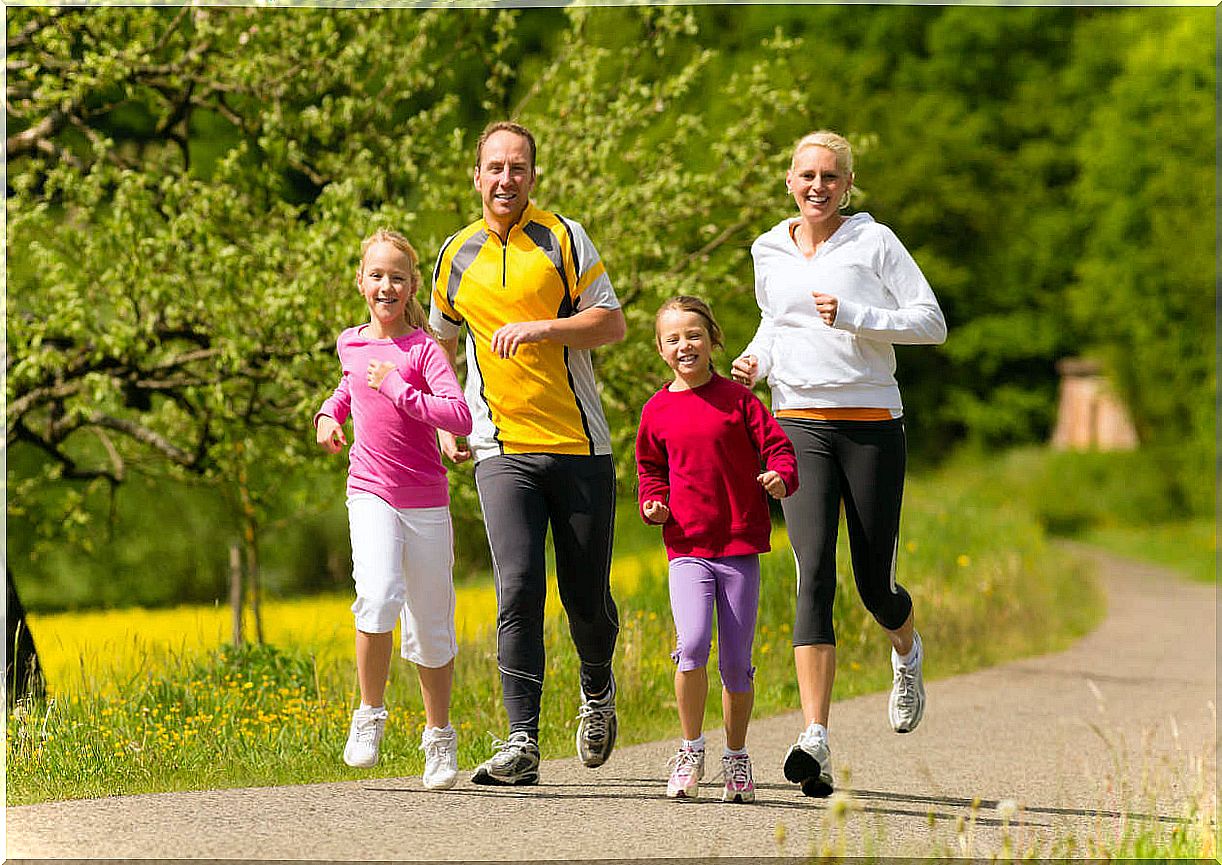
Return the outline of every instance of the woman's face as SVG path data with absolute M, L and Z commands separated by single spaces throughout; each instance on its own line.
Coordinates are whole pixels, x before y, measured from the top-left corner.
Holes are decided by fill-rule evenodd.
M 799 150 L 786 177 L 786 184 L 798 207 L 801 216 L 809 221 L 818 222 L 835 216 L 845 195 L 851 187 L 853 178 L 851 173 L 844 170 L 839 164 L 835 153 L 829 149 L 818 145 L 810 145 Z

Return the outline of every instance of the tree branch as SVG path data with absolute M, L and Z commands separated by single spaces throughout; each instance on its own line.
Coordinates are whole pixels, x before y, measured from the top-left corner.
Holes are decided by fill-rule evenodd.
M 156 450 L 172 462 L 185 468 L 193 468 L 196 463 L 195 457 L 182 450 L 159 434 L 132 421 L 114 417 L 98 412 L 92 412 L 84 415 L 82 419 L 91 425 L 114 430 Z

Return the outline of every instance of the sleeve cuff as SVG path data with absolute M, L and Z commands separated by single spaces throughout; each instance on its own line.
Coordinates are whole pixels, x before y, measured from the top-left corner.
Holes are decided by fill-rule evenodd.
M 862 324 L 866 308 L 862 305 L 854 302 L 841 299 L 838 303 L 836 318 L 832 326 L 856 335 Z
M 400 403 L 405 393 L 408 391 L 409 387 L 402 377 L 397 369 L 390 371 L 385 377 L 378 388 L 379 392 L 396 404 Z

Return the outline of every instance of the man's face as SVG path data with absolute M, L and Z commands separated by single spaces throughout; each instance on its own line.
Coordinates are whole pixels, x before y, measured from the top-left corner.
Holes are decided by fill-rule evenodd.
M 501 130 L 492 134 L 485 142 L 474 175 L 475 186 L 480 190 L 485 220 L 508 226 L 516 222 L 526 207 L 535 182 L 535 174 L 531 164 L 529 143 L 525 138 L 511 131 Z

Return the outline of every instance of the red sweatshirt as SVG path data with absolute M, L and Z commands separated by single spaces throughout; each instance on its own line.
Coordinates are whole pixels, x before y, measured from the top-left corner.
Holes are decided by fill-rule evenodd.
M 756 478 L 763 470 L 774 470 L 782 477 L 788 495 L 798 488 L 795 452 L 786 435 L 761 402 L 744 386 L 715 374 L 709 382 L 695 389 L 675 392 L 664 386 L 643 407 L 636 446 L 640 508 L 651 499 L 667 504 L 671 512 L 662 530 L 669 559 L 685 556 L 712 558 L 763 552 L 770 550 L 770 520 L 766 493 Z

